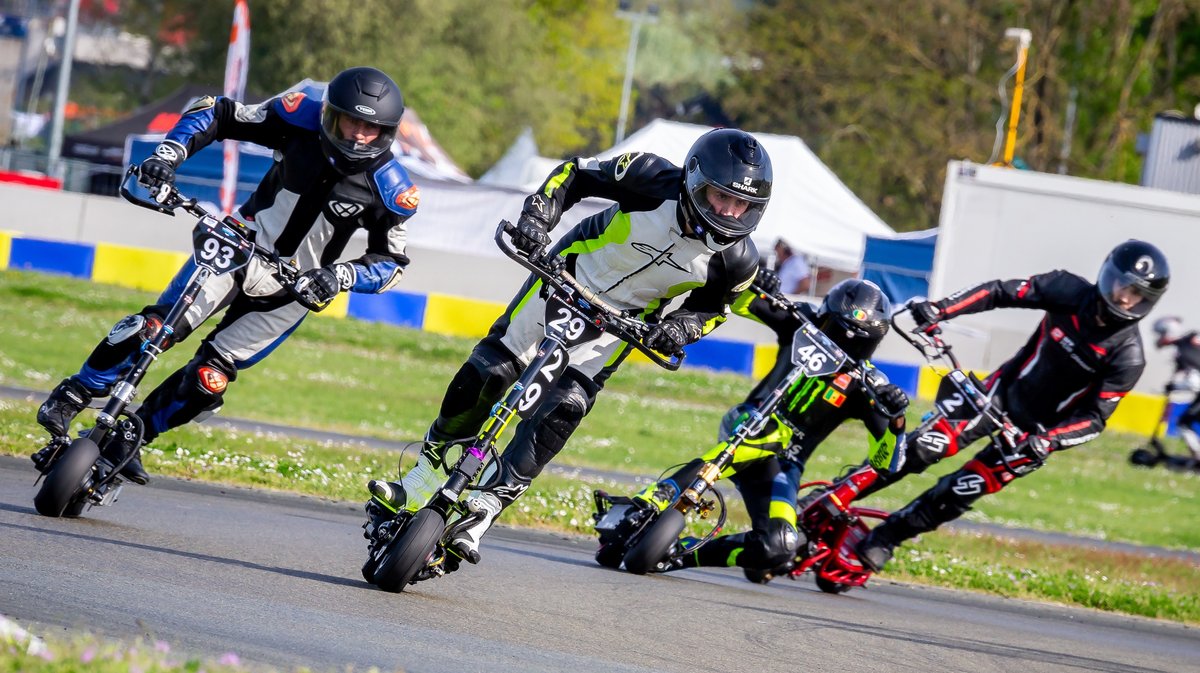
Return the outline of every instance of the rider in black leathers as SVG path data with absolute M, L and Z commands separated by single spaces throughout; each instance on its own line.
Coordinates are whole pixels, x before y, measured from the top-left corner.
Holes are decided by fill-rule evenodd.
M 1158 336 L 1155 344 L 1157 348 L 1175 347 L 1175 370 L 1167 387 L 1168 403 L 1172 392 L 1195 392 L 1196 395 L 1176 421 L 1176 427 L 1191 455 L 1189 467 L 1200 467 L 1200 332 L 1184 330 L 1182 319 L 1174 316 L 1168 316 L 1155 321 L 1154 330 Z M 1186 463 L 1186 459 L 1178 460 L 1181 465 Z
M 1097 284 L 1061 269 L 1023 279 L 992 281 L 956 293 L 945 299 L 911 305 L 919 329 L 933 333 L 939 322 L 960 315 L 1007 307 L 1044 309 L 1044 318 L 1025 346 L 984 381 L 993 404 L 1004 410 L 1023 434 L 1008 468 L 998 446 L 988 445 L 960 469 L 941 478 L 937 484 L 874 529 L 858 548 L 865 565 L 877 571 L 886 564 L 898 544 L 964 514 L 979 497 L 999 491 L 1011 481 L 1038 468 L 1051 452 L 1079 445 L 1099 436 L 1120 400 L 1133 389 L 1145 366 L 1143 347 L 1137 324 L 1161 297 L 1169 282 L 1169 269 L 1165 255 L 1151 244 L 1131 240 L 1116 247 L 1103 262 Z M 899 473 L 876 481 L 872 492 L 910 473 L 919 472 L 997 429 L 982 416 L 967 422 L 951 422 L 936 413 L 908 436 L 904 469 Z
M 797 524 L 797 493 L 806 462 L 820 443 L 847 420 L 860 419 L 868 433 L 870 463 L 885 472 L 895 467 L 896 447 L 903 442 L 908 397 L 868 360 L 889 329 L 890 303 L 880 289 L 866 280 L 845 280 L 832 288 L 818 309 L 802 302 L 794 304 L 800 313 L 828 336 L 850 357 L 838 372 L 821 377 L 801 378 L 779 403 L 762 432 L 740 445 L 731 464 L 721 476 L 733 482 L 744 500 L 752 524 L 751 531 L 718 537 L 692 552 L 671 559 L 671 569 L 705 566 L 738 566 L 751 570 L 770 570 L 790 562 L 806 539 Z M 664 511 L 695 476 L 704 462 L 719 454 L 748 409 L 758 406 L 794 367 L 791 340 L 803 321 L 749 290 L 734 306 L 734 312 L 758 320 L 774 330 L 778 338 L 779 354 L 771 371 L 755 387 L 744 402 L 732 408 L 721 422 L 718 446 L 631 498 L 636 503 Z M 759 271 L 758 287 L 771 290 L 771 272 Z
M 718 129 L 702 135 L 693 146 L 683 169 L 653 154 L 631 152 L 610 160 L 575 158 L 559 166 L 536 192 L 527 198 L 512 243 L 535 258 L 542 255 L 561 213 L 587 197 L 615 200 L 615 205 L 573 226 L 550 250 L 580 282 L 598 292 L 605 302 L 657 322 L 642 342 L 661 353 L 677 353 L 725 320 L 729 304 L 751 284 L 757 270 L 758 254 L 749 236 L 757 225 L 771 194 L 772 174 L 769 155 L 750 134 L 734 129 Z M 448 466 L 444 449 L 448 441 L 476 435 L 496 402 L 529 363 L 543 335 L 544 303 L 540 280 L 531 276 L 449 385 L 416 466 L 405 474 L 401 483 L 372 480 L 368 515 L 374 520 L 383 510 L 418 509 L 443 484 Z M 457 533 L 448 548 L 457 557 L 477 564 L 480 539 L 503 508 L 515 501 L 559 451 L 592 407 L 596 395 L 630 352 L 630 347 L 606 332 L 596 339 L 571 347 L 567 371 L 529 419 L 521 422 L 500 458 L 482 477 L 492 488 L 468 494 L 466 507 L 484 515 L 479 523 Z M 678 309 L 662 315 L 670 299 L 686 295 Z
M 140 168 L 140 181 L 152 189 L 175 183 L 175 169 L 188 157 L 217 140 L 230 139 L 252 142 L 276 150 L 277 159 L 249 199 L 232 214 L 254 232 L 257 244 L 271 249 L 302 272 L 290 294 L 257 258 L 238 272 L 209 278 L 171 339 L 179 343 L 213 314 L 227 307 L 226 315 L 201 344 L 194 358 L 153 390 L 136 413 L 144 426 L 143 445 L 167 430 L 216 411 L 239 372 L 264 359 L 296 329 L 312 307 L 324 304 L 343 291 L 380 293 L 396 285 L 409 261 L 405 253 L 406 221 L 416 213 L 419 192 L 390 150 L 405 107 L 400 90 L 385 73 L 370 67 L 357 67 L 340 72 L 326 86 L 307 80 L 259 105 L 246 105 L 225 97 L 204 97 L 193 103 Z M 78 373 L 60 382 L 40 408 L 36 419 L 54 436 L 65 436 L 74 417 L 96 396 L 109 395 L 115 383 L 133 366 L 142 345 L 154 336 L 196 268 L 189 259 L 155 304 L 119 321 L 93 351 Z M 115 462 L 131 451 L 136 452 L 121 474 L 141 485 L 150 479 L 139 458 L 140 446 L 126 436 L 105 448 Z M 359 230 L 366 230 L 366 254 L 350 261 L 338 261 L 351 237 Z M 47 454 L 39 451 L 32 457 L 41 470 Z

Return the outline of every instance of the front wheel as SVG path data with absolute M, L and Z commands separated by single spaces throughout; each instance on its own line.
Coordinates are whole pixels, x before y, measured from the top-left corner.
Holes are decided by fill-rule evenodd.
M 34 499 L 35 507 L 38 513 L 45 516 L 57 518 L 65 515 L 71 517 L 78 516 L 83 510 L 83 491 L 92 477 L 92 469 L 100 454 L 98 446 L 91 440 L 85 437 L 74 440 L 56 462 L 46 477 Z
M 395 593 L 402 591 L 426 564 L 430 555 L 434 550 L 445 529 L 445 518 L 436 511 L 427 508 L 419 510 L 404 529 L 389 544 L 373 573 L 373 582 L 382 590 Z
M 672 547 L 678 540 L 686 525 L 686 519 L 683 513 L 673 508 L 668 508 L 659 517 L 645 532 L 634 546 L 625 555 L 623 560 L 626 570 L 635 574 L 645 574 L 651 571 L 662 561 L 666 559 Z

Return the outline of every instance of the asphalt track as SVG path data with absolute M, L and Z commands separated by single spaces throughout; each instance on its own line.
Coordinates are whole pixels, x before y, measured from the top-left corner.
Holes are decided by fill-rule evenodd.
M 498 527 L 485 542 L 483 563 L 396 595 L 375 590 L 361 579 L 361 515 L 356 505 L 166 479 L 127 489 L 115 507 L 89 511 L 81 519 L 47 519 L 32 510 L 33 470 L 24 458 L 0 460 L 0 612 L 39 633 L 85 630 L 116 637 L 148 636 L 170 642 L 174 648 L 213 658 L 235 651 L 245 662 L 333 671 L 374 666 L 418 672 L 653 671 L 1029 671 L 1179 672 L 1200 670 L 1200 640 L 1195 629 L 1145 619 L 882 582 L 838 596 L 824 595 L 808 580 L 751 585 L 735 570 L 688 570 L 654 578 L 600 569 L 592 560 L 592 541 Z

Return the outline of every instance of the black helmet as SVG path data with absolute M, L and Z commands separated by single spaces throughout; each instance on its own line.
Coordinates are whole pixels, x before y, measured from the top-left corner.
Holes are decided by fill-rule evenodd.
M 1169 266 L 1165 256 L 1156 246 L 1142 241 L 1130 240 L 1115 247 L 1102 264 L 1097 281 L 1097 288 L 1103 303 L 1103 307 L 1109 316 L 1119 321 L 1137 320 L 1147 315 L 1166 290 L 1169 282 Z M 1134 305 L 1122 307 L 1120 300 L 1128 297 L 1138 299 Z M 1131 290 L 1133 297 L 1129 297 Z
M 816 312 L 816 325 L 852 358 L 860 360 L 870 357 L 890 328 L 891 302 L 878 286 L 869 281 L 856 279 L 847 279 L 833 286 Z
M 322 145 L 327 157 L 341 172 L 352 173 L 362 171 L 375 159 L 390 148 L 405 108 L 402 95 L 397 85 L 382 71 L 369 67 L 354 67 L 341 72 L 330 81 L 325 90 L 321 115 Z M 380 131 L 375 139 L 367 143 L 360 143 L 351 138 L 343 138 L 338 125 L 344 117 L 377 125 Z
M 770 198 L 773 178 L 771 162 L 766 151 L 752 135 L 736 129 L 717 129 L 705 133 L 690 148 L 685 165 L 683 190 L 681 200 L 685 221 L 695 237 L 701 239 L 713 250 L 722 250 L 729 247 L 755 230 Z M 706 194 L 709 186 L 726 195 L 746 201 L 749 205 L 738 217 L 715 213 Z

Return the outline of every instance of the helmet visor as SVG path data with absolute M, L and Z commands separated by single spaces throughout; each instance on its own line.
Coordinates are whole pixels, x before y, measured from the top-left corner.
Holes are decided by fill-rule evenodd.
M 390 147 L 396 136 L 396 127 L 383 126 L 366 120 L 341 110 L 326 102 L 322 112 L 322 129 L 327 138 L 339 152 L 351 159 L 366 159 L 378 156 Z
M 1139 319 L 1148 314 L 1165 290 L 1165 287 L 1153 287 L 1143 278 L 1133 273 L 1120 271 L 1115 265 L 1105 264 L 1101 271 L 1097 285 L 1100 295 L 1111 311 L 1119 317 L 1132 320 Z

